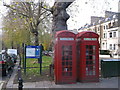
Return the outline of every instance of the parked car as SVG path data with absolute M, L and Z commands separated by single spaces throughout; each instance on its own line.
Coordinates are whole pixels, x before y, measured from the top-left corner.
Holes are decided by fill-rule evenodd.
M 1 75 L 5 76 L 6 74 L 6 67 L 7 69 L 6 60 L 5 62 L 2 58 L 2 54 L 0 54 L 0 72 L 1 70 L 0 75 Z
M 10 69 L 11 70 L 12 70 L 15 64 L 14 63 L 11 59 L 11 58 L 8 54 L 4 53 L 0 53 L 0 68 L 2 76 L 6 76 Z
M 17 60 L 17 55 L 13 54 L 9 54 L 11 58 L 11 59 L 15 64 Z
M 50 55 L 49 51 L 43 51 L 43 55 L 47 56 L 51 56 Z
M 100 55 L 110 55 L 111 58 L 112 56 L 112 55 L 109 50 L 100 50 Z
M 103 55 L 110 55 L 110 51 L 108 50 L 100 50 L 100 54 Z

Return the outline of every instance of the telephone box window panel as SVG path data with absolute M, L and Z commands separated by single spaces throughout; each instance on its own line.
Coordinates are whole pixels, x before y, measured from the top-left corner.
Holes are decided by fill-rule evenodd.
M 96 51 L 95 47 L 97 46 L 91 45 L 86 45 L 86 73 L 87 77 L 89 75 L 95 75 L 95 49 Z
M 72 76 L 72 60 L 71 62 L 72 58 L 72 46 L 70 44 L 69 46 L 67 45 L 68 46 L 63 45 L 62 48 L 62 70 L 63 76 Z

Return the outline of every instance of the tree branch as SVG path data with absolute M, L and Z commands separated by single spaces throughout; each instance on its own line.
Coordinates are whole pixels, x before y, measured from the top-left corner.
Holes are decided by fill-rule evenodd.
M 43 20 L 47 17 L 42 17 L 44 18 L 40 19 L 41 22 Z M 49 15 L 45 15 L 47 16 L 51 15 L 51 13 L 47 14 Z
M 11 9 L 12 10 L 18 11 L 16 9 L 11 7 L 10 5 L 5 4 L 3 5 Z M 28 15 L 18 12 L 15 13 L 22 15 L 26 17 L 30 17 Z
M 46 11 L 50 11 L 52 14 L 52 10 L 50 9 L 48 9 L 42 6 L 42 8 L 46 10 Z

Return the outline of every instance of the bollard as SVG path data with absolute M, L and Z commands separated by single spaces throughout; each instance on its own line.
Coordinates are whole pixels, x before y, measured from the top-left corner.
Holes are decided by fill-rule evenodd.
M 23 90 L 23 82 L 22 78 L 19 78 L 18 81 L 19 85 L 18 86 L 18 90 Z
M 23 81 L 21 77 L 21 68 L 22 67 L 18 66 L 18 90 L 23 90 Z

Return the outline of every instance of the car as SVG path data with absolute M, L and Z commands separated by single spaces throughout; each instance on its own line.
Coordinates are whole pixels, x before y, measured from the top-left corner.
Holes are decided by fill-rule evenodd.
M 17 55 L 13 54 L 9 54 L 9 56 L 10 56 L 12 61 L 15 63 L 16 63 L 17 59 Z
M 2 58 L 2 54 L 0 54 L 0 72 L 1 70 L 0 75 L 5 76 L 6 74 L 6 67 L 7 69 L 6 60 L 5 62 Z
M 43 51 L 43 53 L 42 51 L 43 55 L 47 56 L 51 56 L 50 55 L 49 51 Z
M 109 50 L 100 50 L 100 54 L 103 55 L 111 55 Z
M 5 53 L 0 53 L 0 69 L 1 73 L 0 71 L 1 74 L 0 75 L 5 76 L 6 76 L 9 71 L 12 70 L 13 70 L 13 68 L 15 65 L 13 61 L 12 61 L 10 56 L 6 53 L 4 52 Z

